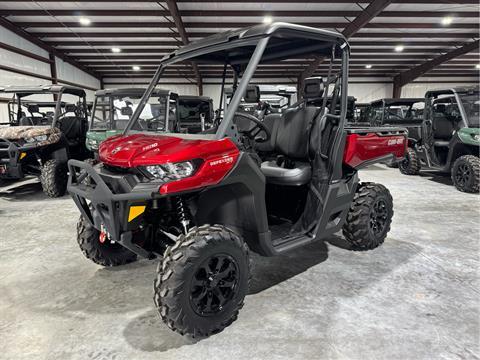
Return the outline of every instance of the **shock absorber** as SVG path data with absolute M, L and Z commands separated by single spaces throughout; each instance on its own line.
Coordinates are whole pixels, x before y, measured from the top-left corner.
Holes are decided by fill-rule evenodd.
M 177 213 L 179 220 L 179 221 L 183 228 L 184 234 L 188 234 L 188 226 L 190 221 L 188 220 L 185 212 L 185 208 L 181 197 L 177 197 L 176 201 L 177 209 Z

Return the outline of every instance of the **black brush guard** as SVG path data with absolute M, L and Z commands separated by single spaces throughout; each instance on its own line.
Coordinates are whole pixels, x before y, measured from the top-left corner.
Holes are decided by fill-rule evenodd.
M 19 161 L 20 151 L 19 147 L 12 142 L 6 139 L 0 138 L 0 166 L 5 166 L 6 170 L 5 174 L 0 172 L 0 178 L 15 179 L 19 179 L 24 177 L 20 162 Z
M 69 176 L 67 189 L 84 218 L 99 231 L 107 231 L 109 239 L 114 241 L 140 256 L 152 259 L 155 255 L 132 242 L 132 231 L 129 227 L 128 217 L 130 206 L 135 205 L 147 205 L 147 201 L 162 197 L 158 192 L 158 185 L 147 185 L 139 182 L 134 174 L 119 174 L 103 169 L 101 165 L 96 165 L 95 169 L 91 164 L 76 160 L 68 160 Z

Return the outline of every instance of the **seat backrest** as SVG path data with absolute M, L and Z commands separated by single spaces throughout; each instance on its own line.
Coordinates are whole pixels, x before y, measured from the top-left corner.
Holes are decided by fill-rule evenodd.
M 433 126 L 434 138 L 438 139 L 442 139 L 449 140 L 452 136 L 453 130 L 454 132 L 454 127 L 452 121 L 443 113 L 433 113 Z
M 289 112 L 283 115 L 279 121 L 278 126 L 275 144 L 275 147 L 278 153 L 286 156 L 292 159 L 300 159 L 307 160 L 309 156 L 309 142 L 311 128 L 319 109 L 319 108 L 311 106 L 302 106 L 298 108 L 298 110 Z
M 82 123 L 83 119 L 75 116 L 66 116 L 61 119 L 60 129 L 66 138 L 70 141 L 77 139 L 82 137 L 83 128 Z
M 270 131 L 271 137 L 269 141 L 261 143 L 257 143 L 255 146 L 256 150 L 262 152 L 273 152 L 275 149 L 276 140 L 279 124 L 281 120 L 282 116 L 278 113 L 273 113 L 275 114 L 270 114 L 266 115 L 263 122 L 266 127 Z
M 305 78 L 304 85 L 304 102 L 299 104 L 295 107 L 284 112 L 278 122 L 278 127 L 275 139 L 275 148 L 278 153 L 286 156 L 292 159 L 299 159 L 306 160 L 309 158 L 311 133 L 314 123 L 318 121 L 320 117 L 319 115 L 320 107 L 314 106 L 314 101 L 322 98 L 324 90 L 324 85 L 322 77 Z

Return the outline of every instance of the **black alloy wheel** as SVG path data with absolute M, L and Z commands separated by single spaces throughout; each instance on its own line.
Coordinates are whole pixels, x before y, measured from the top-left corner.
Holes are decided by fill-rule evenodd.
M 190 299 L 193 308 L 196 313 L 202 316 L 210 316 L 222 311 L 227 303 L 235 296 L 237 290 L 238 278 L 238 267 L 237 263 L 231 256 L 224 254 L 217 254 L 208 258 L 199 266 L 193 278 Z

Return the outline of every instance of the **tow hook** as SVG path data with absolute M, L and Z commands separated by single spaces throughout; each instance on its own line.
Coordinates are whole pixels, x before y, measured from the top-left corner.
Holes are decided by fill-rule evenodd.
M 103 224 L 101 224 L 101 226 L 99 238 L 100 243 L 106 243 L 104 242 L 110 238 L 110 234 L 106 231 Z M 111 241 L 112 243 L 114 242 L 112 241 Z

